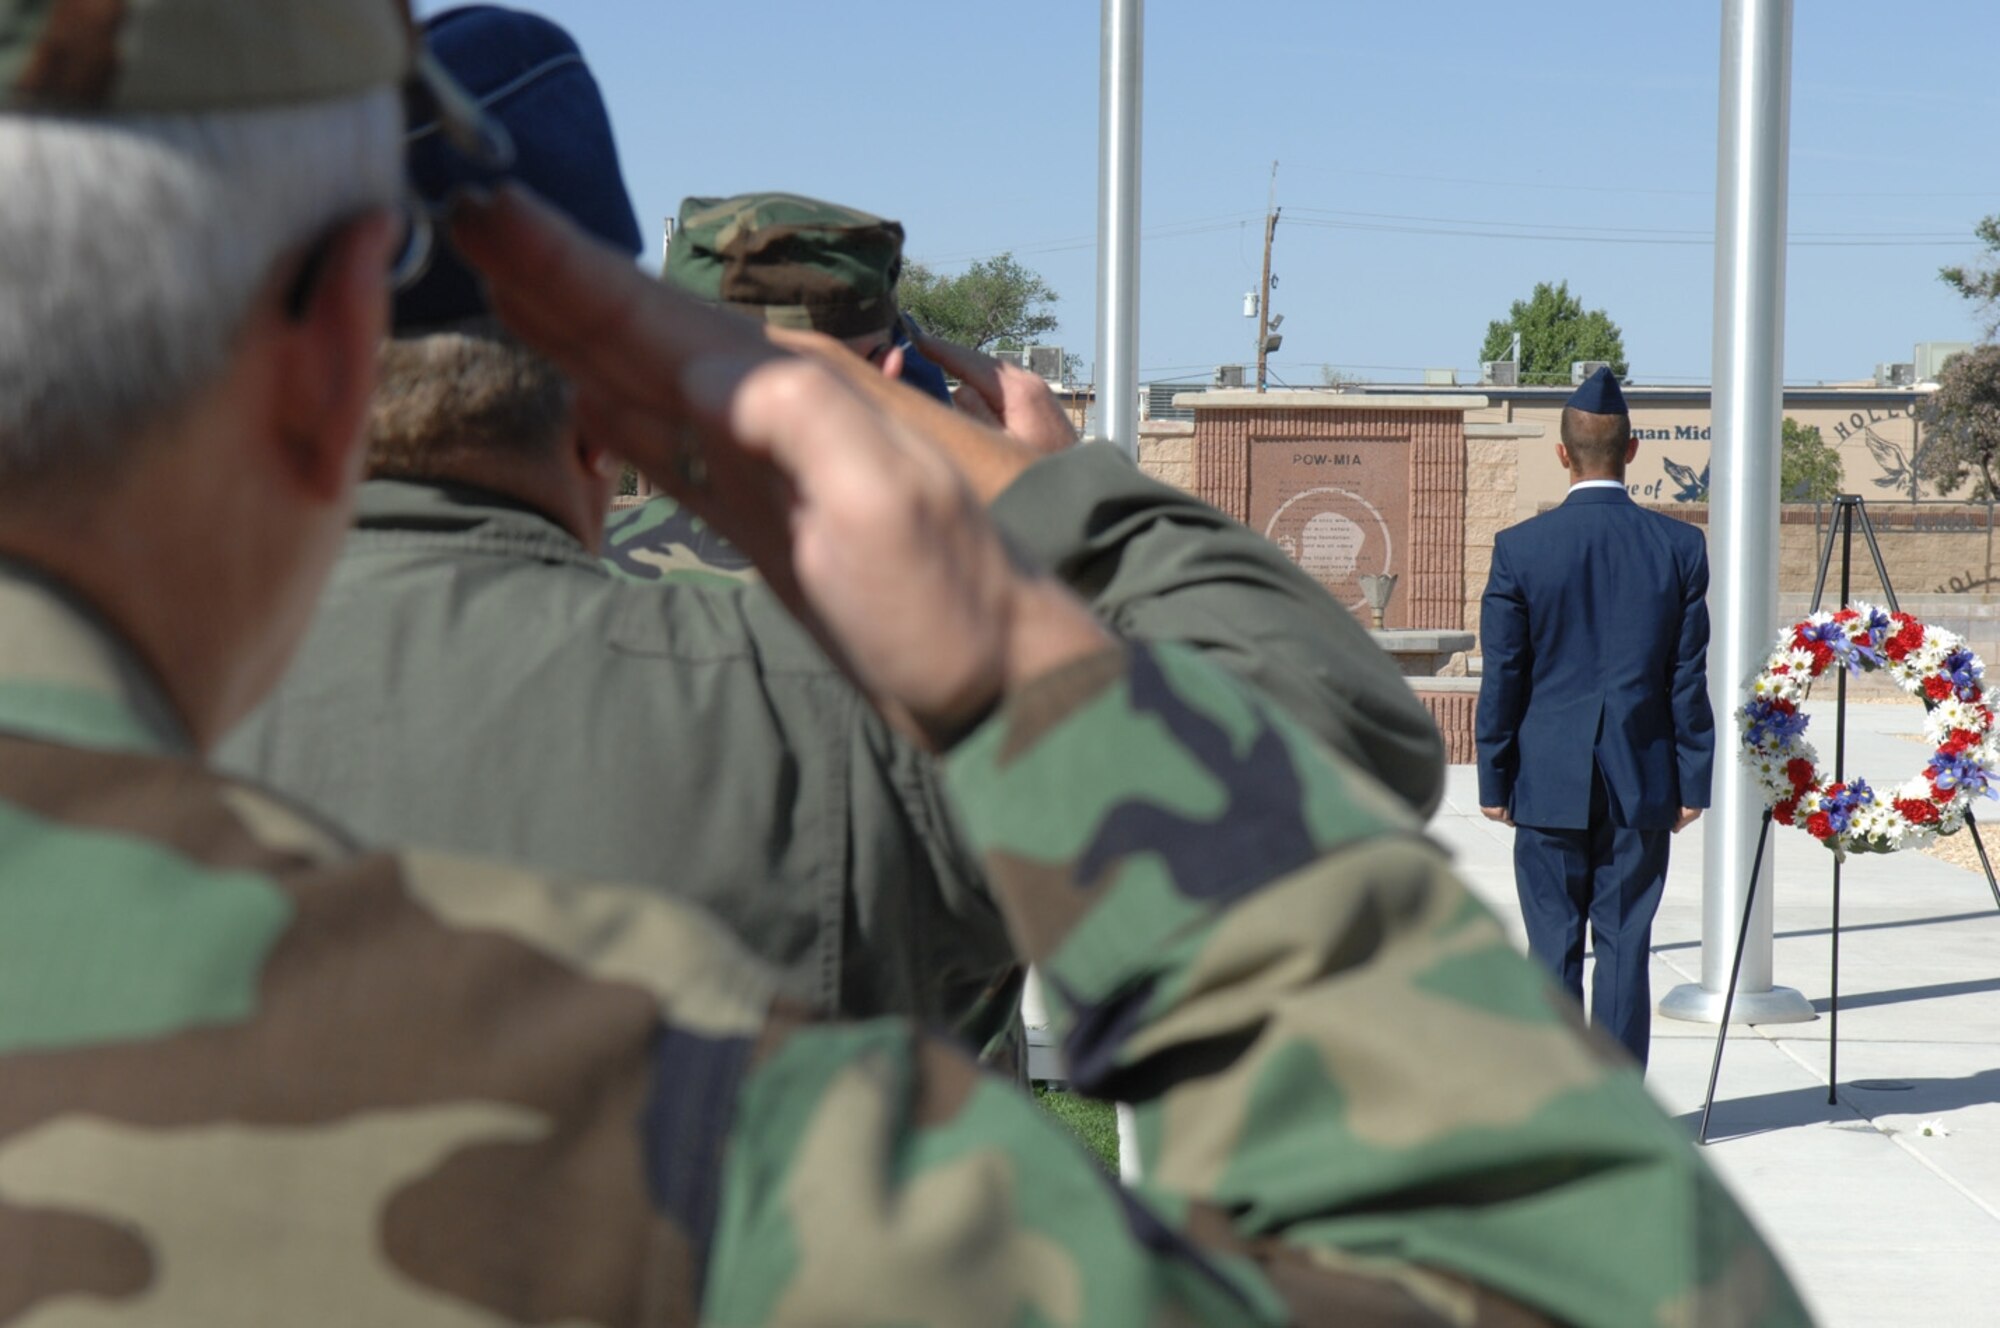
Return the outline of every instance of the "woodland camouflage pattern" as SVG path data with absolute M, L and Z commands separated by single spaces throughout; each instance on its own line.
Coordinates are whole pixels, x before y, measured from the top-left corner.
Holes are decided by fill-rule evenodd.
M 1506 942 L 1389 798 L 1208 663 L 1168 646 L 1109 651 L 1022 689 L 951 758 L 960 812 L 1026 953 L 1048 973 L 1063 1045 L 1080 1087 L 1137 1102 L 1148 1184 L 1121 1191 L 1039 1109 L 902 1022 L 813 1026 L 773 995 L 774 978 L 705 917 L 657 897 L 421 854 L 361 851 L 308 815 L 203 766 L 150 674 L 91 609 L 23 567 L 0 567 L 0 1323 L 146 1326 L 875 1323 L 914 1325 L 1575 1324 L 1671 1328 L 1804 1323 L 1801 1305 L 1768 1251 L 1621 1057 L 1575 1028 L 1575 1012 Z M 130 110 L 304 99 L 387 79 L 339 39 L 407 16 L 389 0 L 0 0 L 0 91 L 44 105 Z
M 666 496 L 659 496 L 613 513 L 606 523 L 602 544 L 602 561 L 606 569 L 622 579 L 655 582 L 673 580 L 715 585 L 760 579 L 750 559 L 690 511 Z
M 1169 647 L 1107 651 L 1026 687 L 951 757 L 962 816 L 1028 957 L 1041 963 L 1077 1086 L 1137 1102 L 1147 1184 L 1121 1192 L 1029 1101 L 900 1021 L 815 1027 L 772 999 L 771 977 L 706 919 L 658 898 L 422 855 L 359 852 L 306 816 L 199 766 L 143 670 L 80 605 L 18 568 L 0 587 L 0 1322 L 174 1325 L 863 1323 L 1590 1325 L 1694 1328 L 1807 1321 L 1774 1258 L 1621 1056 L 1579 1031 L 1574 1011 L 1509 945 L 1392 800 L 1204 661 Z
M 663 279 L 700 299 L 726 305 L 774 325 L 844 337 L 861 336 L 888 328 L 898 316 L 893 292 L 900 275 L 904 229 L 899 223 L 843 206 L 785 193 L 756 193 L 730 198 L 684 198 L 664 262 Z

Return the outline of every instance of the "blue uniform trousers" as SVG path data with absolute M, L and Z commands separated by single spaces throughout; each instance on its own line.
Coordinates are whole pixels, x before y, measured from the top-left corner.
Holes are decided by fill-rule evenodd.
M 1591 825 L 1583 830 L 1517 825 L 1514 852 L 1518 893 L 1532 956 L 1550 970 L 1562 987 L 1581 1003 L 1585 920 L 1589 923 L 1594 961 L 1591 1022 L 1629 1049 L 1643 1067 L 1648 1058 L 1651 1017 L 1649 970 L 1650 930 L 1664 887 L 1672 831 L 1635 829 L 1612 825 L 1602 777 L 1593 780 Z

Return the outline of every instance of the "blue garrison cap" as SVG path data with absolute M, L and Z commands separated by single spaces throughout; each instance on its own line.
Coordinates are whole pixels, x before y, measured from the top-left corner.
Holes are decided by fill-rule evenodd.
M 501 123 L 512 137 L 516 155 L 507 176 L 520 180 L 595 236 L 636 256 L 643 248 L 638 225 L 622 176 L 607 115 L 597 85 L 572 38 L 559 26 L 539 16 L 494 5 L 474 5 L 444 12 L 425 23 L 425 39 L 432 54 L 491 118 Z M 397 332 L 417 332 L 489 314 L 480 281 L 440 237 L 428 272 L 395 299 L 394 326 Z M 495 176 L 452 149 L 435 120 L 411 125 L 407 143 L 409 177 L 425 201 L 439 204 L 461 185 L 492 182 Z
M 1608 368 L 1601 367 L 1580 385 L 1565 405 L 1586 413 L 1601 415 L 1630 415 L 1618 381 Z

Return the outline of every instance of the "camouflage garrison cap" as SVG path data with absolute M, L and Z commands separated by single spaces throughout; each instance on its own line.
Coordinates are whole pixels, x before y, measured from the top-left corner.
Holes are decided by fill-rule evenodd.
M 665 261 L 664 279 L 700 298 L 731 306 L 776 325 L 813 330 L 840 337 L 865 335 L 892 326 L 897 313 L 893 292 L 901 270 L 902 225 L 849 208 L 791 194 L 759 193 L 727 198 L 685 198 Z
M 112 114 L 207 113 L 300 103 L 359 94 L 373 88 L 404 83 L 440 117 L 454 142 L 485 160 L 508 157 L 505 139 L 416 42 L 408 0 L 0 0 L 0 109 Z

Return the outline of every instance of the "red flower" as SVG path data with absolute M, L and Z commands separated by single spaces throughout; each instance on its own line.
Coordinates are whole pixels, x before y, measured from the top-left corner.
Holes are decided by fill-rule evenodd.
M 1938 824 L 1941 818 L 1940 814 L 1933 803 L 1920 799 L 1897 799 L 1893 804 L 1897 812 L 1913 824 L 1922 825 Z
M 1978 743 L 1978 735 L 1968 729 L 1953 729 L 1937 749 L 1945 755 L 1959 755 Z
M 1781 676 L 1790 673 L 1790 666 L 1782 663 L 1774 666 L 1770 672 L 1775 676 Z
M 1787 763 L 1785 772 L 1796 793 L 1802 793 L 1812 785 L 1814 773 L 1814 767 L 1812 762 L 1801 757 L 1794 758 Z
M 1858 610 L 1851 608 L 1843 608 L 1832 615 L 1835 622 L 1851 622 L 1860 616 Z
M 1834 833 L 1828 813 L 1820 812 L 1811 815 L 1808 819 L 1806 828 L 1811 835 L 1823 841 L 1830 839 Z
M 1924 691 L 1927 698 L 1933 701 L 1942 701 L 1953 695 L 1954 687 L 1950 680 L 1940 675 L 1932 675 L 1924 679 Z
M 1831 647 L 1822 642 L 1812 641 L 1804 646 L 1812 656 L 1812 675 L 1817 678 L 1833 661 L 1834 653 Z
M 1900 661 L 1922 645 L 1924 632 L 1921 623 L 1905 614 L 1893 614 L 1893 621 L 1898 624 L 1898 630 L 1884 643 L 1883 651 L 1889 658 Z
M 1787 826 L 1795 825 L 1795 816 L 1799 800 L 1795 797 L 1779 801 L 1772 809 L 1774 818 L 1780 823 Z

